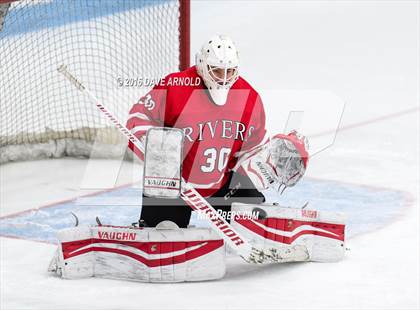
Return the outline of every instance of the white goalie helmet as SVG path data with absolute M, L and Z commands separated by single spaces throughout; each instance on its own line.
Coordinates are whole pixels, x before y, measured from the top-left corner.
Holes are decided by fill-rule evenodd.
M 238 52 L 234 43 L 228 36 L 222 35 L 216 35 L 211 38 L 203 45 L 201 49 L 196 55 L 196 65 L 197 71 L 203 80 L 209 92 L 212 99 L 215 104 L 221 106 L 225 104 L 227 99 L 228 93 L 233 84 L 236 82 L 239 76 L 238 70 L 239 60 Z

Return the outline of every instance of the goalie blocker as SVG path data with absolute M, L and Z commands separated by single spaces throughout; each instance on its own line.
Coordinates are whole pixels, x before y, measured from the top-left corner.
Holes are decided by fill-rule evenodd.
M 181 174 L 183 155 L 182 156 L 183 140 L 183 133 L 181 129 L 162 127 L 153 127 L 147 130 L 144 162 L 143 185 L 143 192 L 144 196 L 171 199 L 179 198 L 181 190 Z

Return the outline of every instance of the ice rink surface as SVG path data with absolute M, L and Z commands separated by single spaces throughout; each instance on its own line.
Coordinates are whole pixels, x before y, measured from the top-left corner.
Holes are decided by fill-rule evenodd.
M 249 265 L 232 256 L 228 257 L 227 276 L 220 281 L 176 284 L 152 284 L 99 279 L 65 281 L 48 275 L 46 269 L 55 249 L 53 244 L 6 237 L 0 237 L 1 287 L 0 309 L 415 309 L 419 308 L 419 98 L 419 1 L 304 1 L 212 2 L 198 1 L 192 3 L 192 51 L 197 50 L 204 40 L 215 33 L 226 33 L 233 37 L 240 49 L 243 76 L 260 92 L 266 108 L 269 128 L 274 132 L 282 131 L 285 124 L 277 120 L 286 118 L 290 110 L 285 111 L 281 96 L 275 98 L 276 91 L 301 93 L 318 90 L 333 94 L 345 104 L 338 133 L 332 145 L 312 157 L 305 180 L 297 191 L 303 191 L 314 206 L 341 208 L 346 212 L 355 211 L 354 221 L 363 220 L 369 227 L 353 222 L 348 245 L 350 249 L 344 261 L 332 264 L 309 263 L 262 266 Z M 48 240 L 53 232 L 48 221 L 52 212 L 58 212 L 75 198 L 90 192 L 81 188 L 86 179 L 87 159 L 63 159 L 5 164 L 1 166 L 0 180 L 1 184 L 0 233 L 9 235 L 11 222 L 18 229 L 30 231 L 29 239 Z M 138 180 L 140 167 L 123 164 L 116 187 Z M 97 179 L 102 181 L 116 177 L 107 168 L 120 164 L 112 161 L 99 160 L 93 163 L 98 169 Z M 326 111 L 318 111 L 319 127 L 310 127 L 304 132 L 317 145 Z M 117 216 L 134 216 L 139 211 L 131 199 Z M 330 196 L 309 198 L 311 185 L 316 194 L 327 192 Z M 24 223 L 30 217 L 37 226 L 29 226 Z M 295 201 L 291 188 L 287 203 Z M 112 219 L 112 212 L 118 212 L 118 206 L 105 215 Z

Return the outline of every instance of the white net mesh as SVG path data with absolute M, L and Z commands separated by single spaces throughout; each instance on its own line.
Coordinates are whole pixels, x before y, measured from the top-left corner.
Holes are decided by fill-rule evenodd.
M 130 107 L 149 89 L 151 85 L 140 85 L 146 79 L 156 79 L 179 69 L 179 1 L 109 0 L 57 0 L 53 1 L 17 1 L 10 4 L 0 32 L 0 139 L 1 163 L 13 160 L 20 160 L 43 157 L 72 156 L 90 156 L 91 145 L 94 140 L 103 152 L 95 152 L 98 156 L 106 157 L 113 156 L 124 150 L 126 141 L 107 121 L 85 95 L 79 92 L 56 70 L 62 63 L 122 120 L 126 119 Z

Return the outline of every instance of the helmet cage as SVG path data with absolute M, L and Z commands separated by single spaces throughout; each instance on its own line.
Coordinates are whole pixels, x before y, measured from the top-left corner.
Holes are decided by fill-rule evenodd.
M 224 67 L 208 65 L 208 63 L 206 67 L 208 75 L 208 76 L 214 83 L 214 85 L 218 85 L 226 87 L 229 87 L 233 85 L 237 80 L 239 76 L 238 70 L 238 66 L 232 67 Z M 221 77 L 220 72 L 223 72 Z

